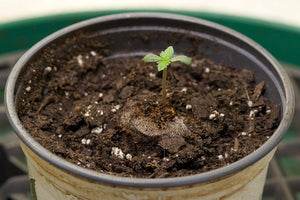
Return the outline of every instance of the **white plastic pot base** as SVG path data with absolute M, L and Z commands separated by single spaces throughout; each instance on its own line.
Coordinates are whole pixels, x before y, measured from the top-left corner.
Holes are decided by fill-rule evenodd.
M 110 199 L 119 200 L 123 199 L 130 200 L 146 200 L 150 199 L 163 200 L 201 199 L 202 200 L 257 200 L 261 199 L 262 194 L 269 162 L 272 158 L 276 148 L 274 149 L 262 159 L 250 166 L 236 173 L 214 181 L 187 186 L 167 188 L 135 188 L 116 186 L 90 180 L 71 174 L 50 164 L 38 156 L 21 142 L 21 145 L 27 159 L 29 174 L 30 178 L 35 180 L 35 187 L 36 195 L 38 200 L 79 200 Z

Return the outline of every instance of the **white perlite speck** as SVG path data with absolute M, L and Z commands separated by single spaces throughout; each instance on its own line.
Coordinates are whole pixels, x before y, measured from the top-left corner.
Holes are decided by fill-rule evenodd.
M 89 111 L 88 113 L 87 111 L 84 115 L 85 117 L 89 117 L 90 115 Z
M 163 161 L 169 162 L 167 161 L 170 161 L 170 159 L 165 157 L 164 156 Z
M 62 138 L 62 134 L 60 134 L 59 133 L 58 138 Z
M 81 143 L 85 145 L 87 142 L 87 141 L 84 137 L 81 141 Z
M 221 88 L 218 88 L 218 91 L 221 91 Z
M 90 139 L 87 139 L 86 142 L 87 145 L 89 145 L 91 141 Z
M 186 110 L 188 110 L 192 109 L 192 105 L 188 104 L 186 106 Z
M 150 71 L 149 75 L 151 78 L 156 77 L 156 74 L 155 73 L 151 73 Z
M 212 114 L 209 115 L 209 119 L 212 120 L 216 120 L 217 118 L 215 117 L 219 116 L 219 112 L 215 110 L 214 110 Z
M 47 66 L 44 70 L 45 73 L 48 73 L 52 71 L 52 68 L 48 66 L 48 68 Z
M 181 91 L 182 92 L 186 93 L 187 92 L 187 88 L 182 88 Z
M 212 112 L 217 115 L 219 115 L 219 112 L 215 110 Z
M 245 132 L 241 132 L 241 135 L 246 136 L 248 134 Z
M 233 101 L 230 101 L 229 105 L 232 106 L 233 105 Z
M 126 156 L 125 156 L 127 160 L 131 161 L 132 159 L 132 155 L 130 154 L 126 154 Z
M 122 152 L 122 150 L 117 147 L 112 147 L 112 149 L 111 154 L 117 157 L 117 158 L 124 159 L 125 154 Z
M 92 56 L 96 56 L 96 52 L 94 51 L 90 51 L 90 53 Z
M 216 115 L 217 114 L 210 114 L 209 117 L 210 121 L 211 120 L 215 119 Z
M 104 128 L 99 127 L 95 127 L 97 128 L 92 129 L 91 133 L 94 134 L 98 134 L 102 133 L 103 129 Z
M 219 155 L 217 156 L 219 160 L 223 160 L 224 159 L 223 155 Z
M 226 153 L 224 154 L 225 158 L 228 158 L 229 154 L 228 156 L 228 153 Z
M 31 91 L 31 87 L 29 86 L 27 87 L 26 88 L 27 93 L 28 92 Z
M 252 107 L 253 106 L 253 102 L 250 100 L 247 101 L 248 107 Z
M 266 113 L 269 114 L 271 113 L 271 110 L 266 110 Z
M 80 66 L 82 67 L 83 65 L 82 55 L 78 55 L 77 57 L 77 61 Z
M 112 112 L 115 112 L 120 109 L 120 105 L 117 105 L 113 107 Z
M 210 71 L 210 69 L 209 68 L 205 68 L 204 72 L 207 73 L 211 72 Z
M 99 96 L 100 98 L 103 97 L 103 93 L 99 93 Z
M 222 113 L 221 112 L 220 117 L 224 117 L 224 114 Z
M 259 110 L 251 110 L 249 114 L 250 119 L 251 118 L 255 117 L 255 116 L 258 111 Z

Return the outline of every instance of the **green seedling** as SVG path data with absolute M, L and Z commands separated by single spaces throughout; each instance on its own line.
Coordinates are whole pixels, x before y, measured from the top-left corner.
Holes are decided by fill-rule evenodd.
M 191 63 L 191 59 L 186 56 L 182 55 L 174 57 L 173 58 L 174 50 L 172 46 L 169 46 L 166 50 L 161 52 L 159 56 L 151 53 L 146 55 L 142 60 L 146 63 L 152 62 L 156 62 L 157 63 L 158 71 L 162 71 L 163 70 L 162 89 L 162 97 L 163 103 L 166 103 L 166 84 L 167 72 L 167 68 L 172 62 L 176 62 L 178 61 L 183 63 L 189 66 Z

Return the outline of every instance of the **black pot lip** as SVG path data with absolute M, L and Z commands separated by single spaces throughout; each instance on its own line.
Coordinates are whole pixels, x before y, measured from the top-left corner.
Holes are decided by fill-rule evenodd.
M 83 177 L 95 181 L 120 186 L 144 188 L 161 188 L 186 186 L 215 180 L 237 172 L 249 166 L 259 160 L 276 147 L 286 132 L 293 118 L 295 103 L 295 97 L 291 82 L 287 74 L 274 57 L 258 44 L 245 36 L 231 29 L 215 23 L 200 19 L 182 15 L 162 13 L 147 12 L 139 13 L 127 13 L 104 16 L 80 22 L 62 29 L 48 36 L 36 44 L 23 55 L 15 65 L 10 74 L 5 87 L 5 105 L 8 118 L 10 123 L 21 141 L 34 152 L 39 156 L 55 166 L 77 176 Z M 102 173 L 83 168 L 69 162 L 53 154 L 42 146 L 32 138 L 22 125 L 16 111 L 14 96 L 14 91 L 17 78 L 23 66 L 28 62 L 30 57 L 39 51 L 39 49 L 57 38 L 77 29 L 96 23 L 127 18 L 141 18 L 162 18 L 175 20 L 179 20 L 196 23 L 200 23 L 215 29 L 221 30 L 235 37 L 253 47 L 271 63 L 282 81 L 285 93 L 285 100 L 283 97 L 283 115 L 281 123 L 273 135 L 267 142 L 254 152 L 238 161 L 227 166 L 207 172 L 189 176 L 169 178 L 160 178 L 156 179 L 142 178 L 132 178 L 115 176 Z

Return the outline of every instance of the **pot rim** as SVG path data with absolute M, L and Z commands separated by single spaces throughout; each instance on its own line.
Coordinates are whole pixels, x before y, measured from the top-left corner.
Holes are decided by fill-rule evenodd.
M 51 164 L 75 175 L 99 182 L 121 186 L 149 188 L 174 187 L 191 185 L 215 180 L 237 172 L 243 169 L 259 160 L 276 147 L 286 132 L 292 120 L 294 111 L 295 104 L 294 93 L 291 82 L 287 74 L 275 58 L 262 47 L 255 42 L 243 35 L 227 27 L 211 22 L 197 18 L 174 14 L 147 12 L 141 13 L 131 13 L 117 14 L 99 17 L 87 20 L 71 25 L 52 34 L 43 39 L 32 47 L 17 61 L 8 78 L 5 89 L 5 105 L 7 114 L 9 121 L 20 140 L 36 154 Z M 160 18 L 184 21 L 201 24 L 224 32 L 246 43 L 255 49 L 270 62 L 278 74 L 282 82 L 285 94 L 285 100 L 282 94 L 283 104 L 283 112 L 282 119 L 279 126 L 267 142 L 255 151 L 247 156 L 227 166 L 217 169 L 199 174 L 180 177 L 151 179 L 147 178 L 135 178 L 121 177 L 98 172 L 80 167 L 65 160 L 57 156 L 49 151 L 32 138 L 30 134 L 24 128 L 18 116 L 16 111 L 14 94 L 15 92 L 15 86 L 18 76 L 22 69 L 32 56 L 45 46 L 57 38 L 75 30 L 97 23 L 113 20 L 128 18 L 141 18 Z

